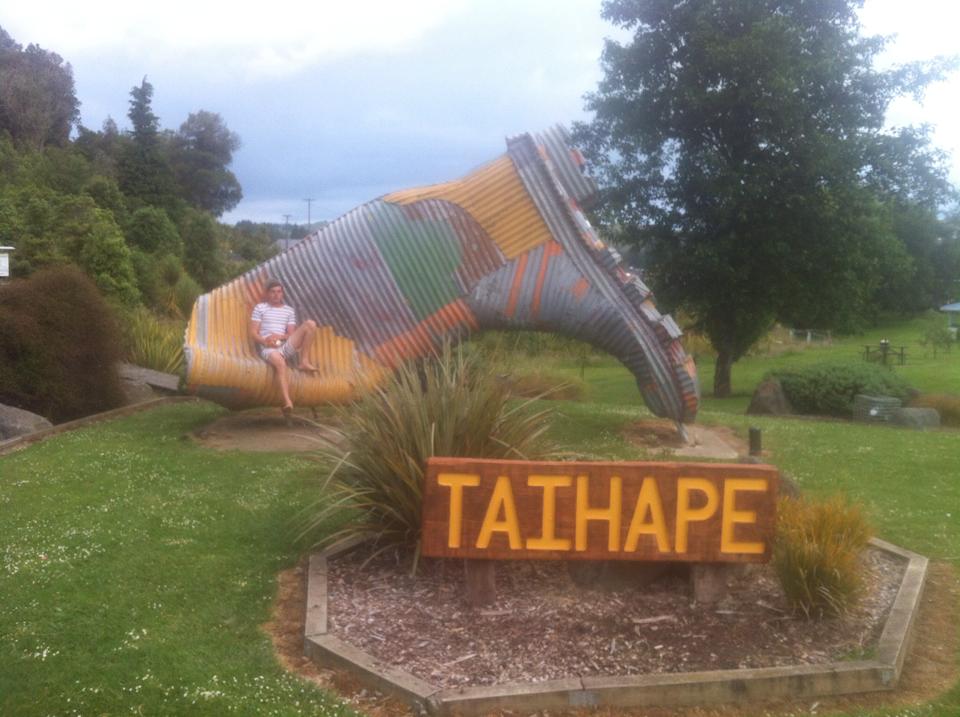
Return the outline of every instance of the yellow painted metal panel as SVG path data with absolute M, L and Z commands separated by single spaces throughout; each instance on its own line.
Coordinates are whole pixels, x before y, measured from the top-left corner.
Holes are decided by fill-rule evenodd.
M 408 204 L 427 199 L 441 199 L 457 204 L 471 215 L 496 243 L 507 259 L 512 259 L 551 239 L 552 235 L 526 191 L 511 159 L 506 155 L 479 168 L 462 179 L 426 187 L 396 192 L 384 197 L 384 201 L 400 204 Z

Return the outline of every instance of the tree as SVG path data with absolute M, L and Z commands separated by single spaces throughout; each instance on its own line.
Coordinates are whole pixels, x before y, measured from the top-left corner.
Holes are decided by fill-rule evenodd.
M 170 254 L 178 258 L 183 255 L 183 243 L 176 226 L 163 209 L 155 207 L 143 207 L 133 212 L 125 232 L 128 244 L 152 254 Z
M 184 245 L 184 265 L 192 277 L 206 290 L 210 290 L 220 284 L 225 277 L 225 260 L 217 223 L 209 214 L 188 208 L 178 226 Z
M 181 192 L 181 196 L 192 205 L 218 216 L 236 206 L 242 197 L 242 192 L 239 182 L 229 168 L 233 154 L 240 146 L 240 140 L 237 134 L 229 130 L 219 114 L 202 110 L 190 114 L 172 140 L 172 163 Z
M 807 327 L 851 329 L 866 315 L 883 275 L 905 270 L 910 261 L 892 226 L 888 192 L 877 185 L 908 187 L 912 177 L 936 164 L 919 143 L 901 147 L 909 161 L 878 166 L 889 138 L 881 131 L 888 102 L 905 91 L 917 92 L 948 69 L 943 61 L 877 72 L 871 63 L 884 41 L 859 36 L 857 0 L 606 0 L 603 17 L 634 33 L 625 45 L 608 40 L 603 55 L 604 79 L 586 101 L 595 118 L 575 131 L 604 188 L 606 207 L 600 219 L 645 248 L 650 278 L 664 304 L 685 308 L 718 349 L 713 393 L 729 396 L 731 366 L 777 320 L 793 320 Z
M 128 116 L 133 127 L 129 134 L 130 143 L 125 146 L 119 162 L 119 185 L 124 194 L 146 204 L 154 206 L 168 206 L 175 199 L 176 188 L 171 168 L 162 150 L 159 138 L 159 120 L 152 110 L 153 87 L 144 76 L 140 86 L 131 88 Z
M 6 130 L 19 145 L 37 149 L 49 144 L 64 146 L 69 142 L 70 131 L 79 118 L 79 102 L 76 97 L 71 66 L 58 55 L 31 44 L 24 50 L 0 27 L 0 130 Z

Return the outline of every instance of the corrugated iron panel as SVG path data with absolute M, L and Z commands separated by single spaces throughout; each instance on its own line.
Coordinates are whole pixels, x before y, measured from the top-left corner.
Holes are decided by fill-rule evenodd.
M 592 179 L 583 173 L 584 161 L 578 150 L 571 148 L 569 134 L 564 127 L 558 125 L 535 135 L 537 145 L 544 148 L 551 163 L 568 193 L 578 204 L 585 205 L 591 204 L 597 194 L 597 185 Z
M 510 158 L 504 156 L 479 168 L 462 179 L 429 187 L 392 193 L 383 197 L 384 201 L 405 204 L 428 199 L 443 199 L 462 207 L 482 228 L 509 260 L 549 240 L 551 236 L 537 209 L 528 196 Z

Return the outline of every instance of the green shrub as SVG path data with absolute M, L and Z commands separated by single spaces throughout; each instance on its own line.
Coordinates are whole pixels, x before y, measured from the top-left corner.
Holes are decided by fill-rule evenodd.
M 860 556 L 870 537 L 871 531 L 860 509 L 839 496 L 819 503 L 790 498 L 782 499 L 778 506 L 778 526 L 773 552 L 773 565 L 790 604 L 809 618 L 839 615 L 852 605 L 859 596 L 862 584 Z
M 919 407 L 932 408 L 936 409 L 940 413 L 941 424 L 947 426 L 960 427 L 960 395 L 942 394 L 924 394 L 911 401 L 911 406 Z
M 125 230 L 127 243 L 131 246 L 151 254 L 171 254 L 178 257 L 183 255 L 183 243 L 176 226 L 163 209 L 157 207 L 149 206 L 137 209 L 131 216 Z
M 367 393 L 358 403 L 338 411 L 344 434 L 331 444 L 326 456 L 335 462 L 316 507 L 312 507 L 305 533 L 309 534 L 352 508 L 346 524 L 322 542 L 327 543 L 352 535 L 374 536 L 379 546 L 417 545 L 420 535 L 422 490 L 426 460 L 432 456 L 447 456 L 532 459 L 541 456 L 549 412 L 528 410 L 529 402 L 508 407 L 509 390 L 488 365 L 447 346 L 439 357 L 418 365 L 413 363 L 402 366 L 386 384 Z
M 858 363 L 824 363 L 798 369 L 774 371 L 766 376 L 779 379 L 787 397 L 798 413 L 847 417 L 852 416 L 854 397 L 858 394 L 892 396 L 905 401 L 910 396 L 910 385 L 890 369 L 876 364 L 862 362 Z
M 145 308 L 140 308 L 124 316 L 123 337 L 124 335 L 123 358 L 133 364 L 167 373 L 177 374 L 181 371 L 184 359 L 183 350 L 185 321 L 158 318 Z
M 40 414 L 57 423 L 116 407 L 122 403 L 122 391 L 115 368 L 120 352 L 117 327 L 112 311 L 91 280 L 75 267 L 63 266 L 41 270 L 27 279 L 16 280 L 0 287 L 0 401 Z

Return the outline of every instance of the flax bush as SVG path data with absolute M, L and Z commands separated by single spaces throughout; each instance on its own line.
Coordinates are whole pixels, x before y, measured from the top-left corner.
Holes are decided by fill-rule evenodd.
M 533 410 L 533 399 L 509 404 L 510 389 L 487 364 L 447 346 L 437 358 L 418 364 L 408 364 L 400 368 L 385 385 L 368 393 L 357 403 L 339 411 L 342 435 L 333 438 L 322 454 L 334 464 L 317 504 L 310 509 L 304 534 L 309 535 L 347 514 L 346 519 L 335 532 L 319 542 L 326 545 L 349 536 L 372 536 L 381 549 L 400 545 L 417 546 L 420 538 L 421 502 L 426 460 L 433 456 L 531 459 L 540 458 L 546 449 L 543 437 L 548 426 L 549 410 Z
M 147 309 L 141 307 L 124 316 L 123 335 L 124 339 L 123 354 L 125 360 L 136 365 L 167 373 L 177 374 L 181 371 L 184 359 L 183 350 L 185 322 L 176 320 L 159 318 Z
M 825 501 L 818 502 L 789 498 L 781 499 L 778 508 L 778 530 L 773 552 L 773 565 L 790 604 L 809 618 L 840 615 L 858 599 L 862 585 L 860 556 L 870 537 L 871 531 L 861 509 L 838 496 Z

